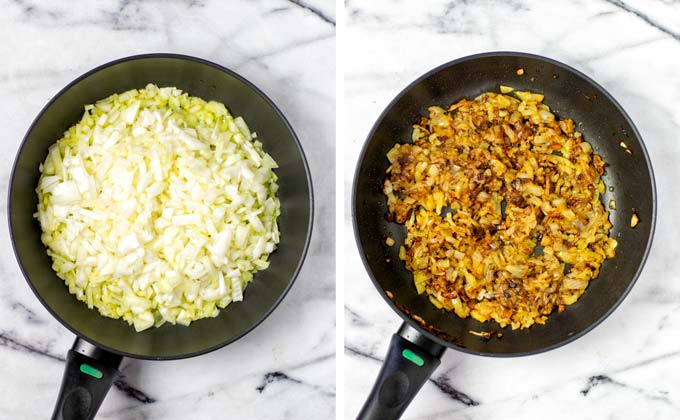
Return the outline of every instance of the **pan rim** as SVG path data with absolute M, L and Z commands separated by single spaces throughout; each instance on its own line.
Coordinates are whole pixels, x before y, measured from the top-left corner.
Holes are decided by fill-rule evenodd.
M 657 210 L 657 201 L 656 184 L 651 160 L 641 135 L 635 124 L 621 105 L 604 87 L 582 72 L 568 65 L 554 59 L 531 53 L 512 51 L 491 51 L 464 56 L 439 65 L 418 77 L 399 92 L 388 104 L 379 115 L 366 138 L 356 163 L 352 187 L 351 211 L 354 237 L 362 263 L 374 286 L 382 297 L 394 311 L 408 324 L 432 341 L 446 347 L 466 353 L 479 356 L 506 358 L 528 356 L 550 351 L 570 343 L 590 332 L 598 326 L 616 310 L 625 299 L 641 274 L 650 253 L 656 226 Z M 532 59 L 554 65 L 583 79 L 592 87 L 601 92 L 604 97 L 610 101 L 632 129 L 633 134 L 639 143 L 650 178 L 652 201 L 652 213 L 649 236 L 637 269 L 630 282 L 623 293 L 611 307 L 599 318 L 577 333 L 548 346 L 521 352 L 491 352 L 477 351 L 446 341 L 424 329 L 416 322 L 402 311 L 387 295 L 369 266 L 359 235 L 359 230 L 356 211 L 358 182 L 359 171 L 365 159 L 368 146 L 381 123 L 398 101 L 420 83 L 435 74 L 447 68 L 466 62 L 489 57 L 515 57 Z
M 206 354 L 219 349 L 240 339 L 257 327 L 276 309 L 289 292 L 298 277 L 307 255 L 312 234 L 314 217 L 314 199 L 312 179 L 307 159 L 299 139 L 291 124 L 275 103 L 261 90 L 254 84 L 233 70 L 211 61 L 194 56 L 172 53 L 147 53 L 128 56 L 113 60 L 97 66 L 79 76 L 65 86 L 47 102 L 33 120 L 19 146 L 15 155 L 9 180 L 8 196 L 6 209 L 13 252 L 23 276 L 34 294 L 46 310 L 62 325 L 77 336 L 104 350 L 126 357 L 143 360 L 177 360 Z M 286 287 L 271 307 L 254 323 L 241 333 L 215 345 L 189 353 L 157 356 L 153 355 L 144 355 L 118 350 L 103 344 L 83 334 L 60 317 L 46 302 L 38 292 L 29 278 L 15 246 L 14 224 L 11 217 L 12 199 L 16 167 L 20 156 L 34 127 L 56 100 L 81 81 L 106 68 L 127 62 L 147 59 L 173 59 L 193 62 L 214 68 L 238 80 L 263 99 L 274 111 L 292 137 L 303 164 L 309 195 L 309 217 L 307 223 L 307 231 L 301 256 Z

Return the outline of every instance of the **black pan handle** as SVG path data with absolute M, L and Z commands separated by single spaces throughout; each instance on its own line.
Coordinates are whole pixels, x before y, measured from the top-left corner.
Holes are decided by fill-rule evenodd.
M 417 393 L 440 363 L 440 359 L 446 348 L 434 342 L 409 325 L 404 323 L 397 333 L 393 335 L 388 353 L 374 386 L 368 398 L 358 416 L 356 420 L 395 420 L 399 419 Z
M 72 348 L 68 353 L 65 370 L 59 394 L 53 415 L 51 420 L 93 420 L 112 384 L 119 374 L 118 368 L 122 360 L 121 356 L 103 350 L 77 337 Z

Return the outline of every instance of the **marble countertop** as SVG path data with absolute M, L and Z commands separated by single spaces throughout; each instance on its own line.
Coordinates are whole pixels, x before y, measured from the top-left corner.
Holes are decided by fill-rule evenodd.
M 226 0 L 148 0 L 63 1 L 0 0 L 0 113 L 3 123 L 3 140 L 0 145 L 0 201 L 0 238 L 6 250 L 0 256 L 0 418 L 16 420 L 49 418 L 60 385 L 66 352 L 75 337 L 52 318 L 35 298 L 23 278 L 12 253 L 6 222 L 6 191 L 12 161 L 25 131 L 44 104 L 66 84 L 91 68 L 120 57 L 149 52 L 173 52 L 198 56 L 231 68 L 259 86 L 282 109 L 301 139 L 312 170 L 316 202 L 315 230 L 304 268 L 286 299 L 266 321 L 241 340 L 207 355 L 179 361 L 155 362 L 125 359 L 122 367 L 123 379 L 111 390 L 97 418 L 114 420 L 163 419 L 321 419 L 335 416 L 335 386 L 334 191 L 334 169 L 335 107 L 335 3 L 331 0 Z
M 349 250 L 345 264 L 345 418 L 354 418 L 369 391 L 385 354 L 390 337 L 397 329 L 401 321 L 376 292 L 361 263 L 352 237 L 349 203 L 354 166 L 362 144 L 379 113 L 402 88 L 428 70 L 453 59 L 478 52 L 498 50 L 517 50 L 545 55 L 574 66 L 602 84 L 626 109 L 642 134 L 653 162 L 658 192 L 658 219 L 654 244 L 642 276 L 623 304 L 601 325 L 577 341 L 556 350 L 531 357 L 504 359 L 480 357 L 453 351 L 445 353 L 441 365 L 405 413 L 404 419 L 530 420 L 535 419 L 680 419 L 680 300 L 680 221 L 680 182 L 676 179 L 680 154 L 680 2 L 676 0 L 651 0 L 459 1 L 422 0 L 415 10 L 414 2 L 382 0 L 364 1 L 346 0 L 344 120 L 353 122 L 345 126 L 345 248 Z

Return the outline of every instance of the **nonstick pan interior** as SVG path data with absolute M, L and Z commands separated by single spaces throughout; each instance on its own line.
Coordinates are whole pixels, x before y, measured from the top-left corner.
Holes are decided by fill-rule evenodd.
M 155 54 L 127 58 L 103 66 L 90 72 L 69 85 L 46 106 L 31 127 L 17 156 L 10 187 L 9 208 L 10 229 L 17 257 L 26 278 L 39 299 L 54 316 L 75 333 L 104 349 L 132 357 L 159 359 L 188 357 L 218 348 L 242 336 L 261 322 L 277 305 L 290 287 L 302 264 L 311 232 L 312 214 L 312 199 L 311 184 L 305 158 L 293 130 L 272 102 L 251 84 L 235 74 L 214 64 L 190 57 L 166 54 Z M 218 317 L 196 321 L 188 327 L 167 325 L 138 333 L 124 321 L 105 318 L 68 293 L 68 289 L 51 268 L 51 262 L 40 239 L 41 230 L 38 222 L 32 217 L 37 205 L 36 187 L 39 176 L 38 166 L 44 160 L 49 146 L 61 137 L 64 131 L 82 117 L 84 105 L 133 88 L 142 88 L 148 83 L 177 87 L 194 96 L 223 102 L 234 116 L 242 115 L 263 145 L 264 149 L 278 162 L 279 189 L 278 194 L 281 204 L 280 228 L 282 241 L 272 255 L 270 268 L 257 273 L 245 292 L 245 301 L 227 306 Z
M 639 133 L 623 110 L 606 91 L 586 76 L 558 62 L 534 55 L 501 52 L 484 54 L 463 58 L 437 68 L 407 87 L 387 108 L 373 128 L 360 157 L 355 178 L 353 212 L 356 236 L 361 256 L 376 286 L 391 306 L 408 322 L 436 342 L 472 353 L 498 356 L 527 354 L 550 349 L 570 341 L 587 332 L 604 319 L 623 299 L 640 273 L 651 243 L 655 220 L 655 188 L 651 166 Z M 496 323 L 480 323 L 470 318 L 462 320 L 452 313 L 434 308 L 425 295 L 417 295 L 410 273 L 398 257 L 398 247 L 403 241 L 405 232 L 402 226 L 386 221 L 387 208 L 382 186 L 388 164 L 385 155 L 395 143 L 410 142 L 412 126 L 419 116 L 428 115 L 427 108 L 432 105 L 447 106 L 463 98 L 473 98 L 486 91 L 499 92 L 499 85 L 508 85 L 520 90 L 528 90 L 544 94 L 546 104 L 560 117 L 573 119 L 585 138 L 609 165 L 603 178 L 608 188 L 602 199 L 606 206 L 611 199 L 616 200 L 616 211 L 610 211 L 610 219 L 613 224 L 611 234 L 618 242 L 616 257 L 603 263 L 599 278 L 592 281 L 582 298 L 561 313 L 553 313 L 545 325 L 535 325 L 527 330 L 500 329 Z M 471 334 L 470 331 L 500 331 L 504 336 L 487 340 Z M 639 214 L 640 222 L 634 230 L 629 226 L 632 212 Z M 397 246 L 387 247 L 384 240 L 388 235 L 396 240 Z M 618 144 L 625 141 L 632 154 Z M 518 69 L 524 69 L 524 75 L 517 75 Z

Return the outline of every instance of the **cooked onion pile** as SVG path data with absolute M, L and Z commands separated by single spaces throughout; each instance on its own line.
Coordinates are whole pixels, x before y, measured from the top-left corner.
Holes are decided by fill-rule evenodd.
M 168 322 L 186 325 L 197 319 L 214 316 L 231 302 L 242 300 L 242 291 L 256 272 L 269 266 L 268 257 L 280 239 L 276 220 L 280 212 L 274 161 L 253 138 L 244 120 L 232 117 L 223 104 L 189 96 L 175 88 L 159 88 L 149 84 L 145 89 L 129 91 L 86 106 L 84 117 L 50 148 L 48 156 L 40 167 L 41 175 L 37 190 L 39 200 L 37 216 L 43 231 L 42 238 L 53 261 L 53 268 L 77 298 L 107 317 L 123 318 L 139 331 Z
M 502 327 L 527 328 L 536 323 L 543 324 L 554 309 L 562 311 L 583 294 L 590 280 L 596 277 L 603 261 L 615 255 L 616 240 L 608 236 L 611 224 L 599 196 L 606 190 L 601 178 L 606 164 L 575 129 L 571 119 L 558 120 L 542 102 L 543 95 L 526 92 L 515 92 L 519 99 L 502 94 L 486 93 L 472 100 L 462 100 L 445 109 L 435 106 L 429 108 L 429 118 L 423 118 L 413 129 L 413 144 L 397 144 L 387 154 L 390 164 L 383 188 L 393 220 L 406 225 L 407 235 L 399 255 L 413 275 L 418 293 L 426 293 L 435 306 L 454 311 L 461 319 L 470 316 L 479 321 L 495 320 Z

